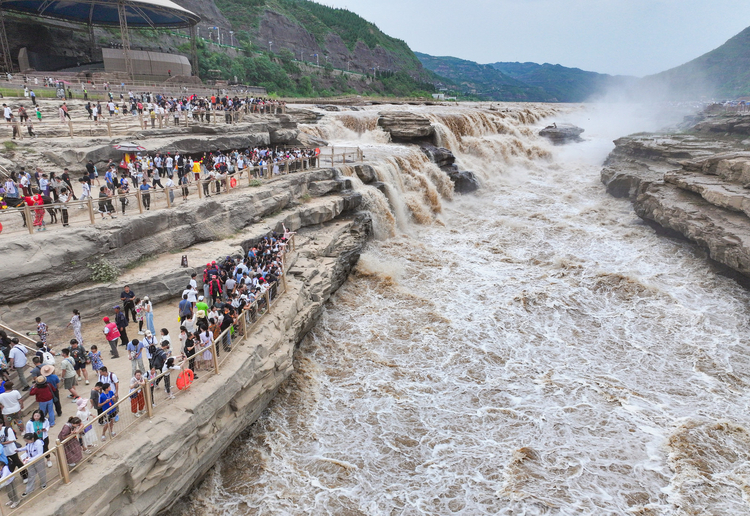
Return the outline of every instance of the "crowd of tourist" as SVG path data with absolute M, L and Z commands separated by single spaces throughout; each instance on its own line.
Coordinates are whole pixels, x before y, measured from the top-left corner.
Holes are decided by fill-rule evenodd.
M 128 92 L 127 96 L 121 92 L 118 100 L 111 91 L 107 91 L 108 101 L 102 102 L 87 102 L 84 107 L 88 114 L 88 119 L 98 122 L 107 117 L 126 116 L 141 116 L 143 128 L 155 128 L 158 119 L 169 122 L 170 117 L 175 125 L 179 125 L 186 114 L 194 122 L 212 123 L 212 116 L 229 124 L 238 122 L 241 114 L 280 114 L 286 111 L 286 102 L 264 98 L 247 96 L 243 97 L 224 95 L 199 96 L 195 94 L 178 96 L 168 96 L 157 93 L 138 93 Z M 65 122 L 68 116 L 67 105 L 62 103 L 59 112 L 61 122 Z M 88 100 L 87 92 L 84 88 L 84 100 Z
M 4 485 L 12 508 L 17 507 L 22 498 L 34 491 L 38 480 L 41 489 L 46 488 L 45 460 L 37 462 L 20 474 L 25 488 L 20 496 L 14 478 L 8 479 L 12 472 L 39 455 L 47 454 L 46 467 L 54 466 L 49 453 L 50 435 L 63 412 L 61 402 L 66 399 L 76 404 L 77 412 L 62 425 L 57 437 L 61 442 L 73 435 L 78 436 L 65 443 L 64 452 L 69 467 L 73 468 L 101 442 L 116 437 L 116 424 L 119 420 L 119 407 L 113 408 L 122 395 L 129 396 L 131 413 L 138 418 L 146 412 L 144 389 L 149 389 L 153 403 L 155 390 L 162 381 L 166 397 L 173 398 L 171 372 L 181 370 L 184 360 L 193 373 L 202 368 L 212 368 L 220 353 L 231 351 L 232 337 L 243 328 L 238 319 L 266 309 L 265 293 L 277 285 L 284 272 L 283 258 L 286 246 L 293 233 L 284 228 L 284 234 L 271 233 L 249 249 L 245 256 L 208 262 L 201 275 L 193 273 L 187 281 L 178 306 L 179 334 L 175 339 L 165 327 L 155 332 L 154 307 L 148 295 L 141 296 L 128 286 L 124 287 L 111 315 L 103 317 L 102 342 L 107 341 L 111 356 L 105 360 L 96 343 L 84 340 L 80 311 L 74 309 L 68 327 L 72 327 L 74 337 L 65 348 L 50 341 L 48 326 L 40 318 L 36 318 L 36 332 L 28 332 L 38 338 L 35 350 L 0 329 L 0 403 L 2 415 L 0 461 L 0 485 Z M 116 374 L 105 365 L 106 361 L 118 359 L 123 346 L 131 365 L 131 380 L 122 386 Z M 39 407 L 25 418 L 23 410 L 32 396 Z M 77 391 L 82 382 L 87 386 L 88 394 Z M 10 377 L 11 370 L 17 372 L 17 385 Z M 99 416 L 99 432 L 95 429 L 94 420 Z M 135 330 L 137 324 L 137 339 L 129 337 Z
M 283 172 L 284 161 L 301 159 L 314 160 L 317 151 L 310 149 L 286 149 L 266 147 L 256 147 L 252 149 L 210 152 L 199 155 L 186 155 L 179 153 L 137 153 L 117 163 L 110 160 L 105 166 L 102 175 L 92 160 L 88 162 L 84 173 L 76 182 L 80 184 L 80 200 L 96 199 L 100 217 L 116 218 L 115 198 L 119 200 L 120 208 L 123 216 L 129 203 L 128 194 L 139 192 L 144 209 L 150 210 L 152 192 L 159 188 L 168 192 L 171 204 L 175 199 L 175 190 L 180 192 L 183 202 L 189 201 L 191 183 L 201 182 L 203 195 L 207 197 L 228 192 L 232 185 L 232 179 L 242 178 L 245 173 L 257 177 L 277 175 Z M 69 225 L 68 203 L 79 199 L 73 186 L 74 179 L 67 168 L 60 174 L 53 172 L 48 174 L 38 167 L 33 173 L 21 167 L 19 171 L 12 172 L 0 186 L 0 206 L 15 207 L 29 206 L 33 210 L 31 223 L 37 231 L 45 231 L 47 227 L 46 215 L 50 224 Z M 25 214 L 21 213 L 24 228 L 28 224 Z

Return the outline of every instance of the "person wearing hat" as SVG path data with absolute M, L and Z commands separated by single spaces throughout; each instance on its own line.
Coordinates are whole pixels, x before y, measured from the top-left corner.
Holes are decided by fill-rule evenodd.
M 45 377 L 47 384 L 53 389 L 53 401 L 55 410 L 58 417 L 62 416 L 62 408 L 60 400 L 58 386 L 60 382 L 60 378 L 55 373 L 55 367 L 51 365 L 42 366 L 40 374 Z
M 117 304 L 114 308 L 115 312 L 115 321 L 118 330 L 120 334 L 121 346 L 127 346 L 129 340 L 127 334 L 128 318 L 126 314 L 121 311 L 121 307 Z
M 104 317 L 103 322 L 105 323 L 105 327 L 103 331 L 111 349 L 112 358 L 114 359 L 119 358 L 119 354 L 117 348 L 117 342 L 120 337 L 120 334 L 116 324 L 110 321 L 109 317 Z
M 54 395 L 54 391 L 51 385 L 49 385 L 45 376 L 41 375 L 35 378 L 35 386 L 30 390 L 29 394 L 36 397 L 35 398 L 40 410 L 45 414 L 51 427 L 55 425 Z
M 196 302 L 195 308 L 196 312 L 200 311 L 204 311 L 204 316 L 208 313 L 209 309 L 208 305 L 205 301 L 205 300 L 204 296 L 199 296 L 197 299 L 197 304 Z

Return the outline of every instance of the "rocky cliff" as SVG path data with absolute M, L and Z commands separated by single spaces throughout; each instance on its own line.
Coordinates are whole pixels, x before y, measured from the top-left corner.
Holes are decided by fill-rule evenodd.
M 630 197 L 637 214 L 644 219 L 691 240 L 707 251 L 711 258 L 750 278 L 750 189 L 750 141 L 745 139 L 750 132 L 750 124 L 741 117 L 719 115 L 698 117 L 699 121 L 680 133 L 668 134 L 641 134 L 617 140 L 615 149 L 606 160 L 601 176 L 609 194 L 619 197 Z
M 367 214 L 358 215 L 301 231 L 298 236 L 298 251 L 294 254 L 287 279 L 287 289 L 250 337 L 232 350 L 232 359 L 224 363 L 220 374 L 208 377 L 174 400 L 167 409 L 158 411 L 153 419 L 142 421 L 92 459 L 92 463 L 73 475 L 74 489 L 56 489 L 53 495 L 21 509 L 22 513 L 75 514 L 118 516 L 154 515 L 168 508 L 208 471 L 237 436 L 255 421 L 293 369 L 292 357 L 296 345 L 315 324 L 329 298 L 347 278 L 371 232 L 371 220 Z

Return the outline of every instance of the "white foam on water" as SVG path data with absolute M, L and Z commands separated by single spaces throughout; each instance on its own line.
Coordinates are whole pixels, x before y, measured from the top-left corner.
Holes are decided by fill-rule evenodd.
M 579 116 L 550 106 L 512 107 L 507 116 L 464 108 L 430 114 L 464 168 L 473 167 L 485 185 L 476 195 L 450 196 L 415 157 L 383 166 L 382 176 L 404 201 L 404 211 L 388 238 L 373 242 L 295 358 L 296 371 L 261 418 L 230 450 L 177 514 L 240 515 L 251 514 L 446 515 L 750 514 L 750 435 L 748 431 L 748 292 L 716 272 L 691 244 L 661 237 L 637 218 L 628 201 L 608 196 L 599 181 L 600 161 L 611 146 L 610 135 L 595 135 L 581 145 L 555 148 L 534 135 L 544 116 Z M 416 220 L 414 210 L 425 210 L 430 220 Z

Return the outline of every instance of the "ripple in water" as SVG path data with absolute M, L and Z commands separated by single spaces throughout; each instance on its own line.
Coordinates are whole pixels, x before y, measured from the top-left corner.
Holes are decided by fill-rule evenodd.
M 571 157 L 573 151 L 550 149 L 529 131 L 506 131 L 511 139 L 527 138 L 532 154 L 519 152 L 524 165 L 502 157 L 494 164 L 469 155 L 459 157 L 483 166 L 484 189 L 478 195 L 443 199 L 438 224 L 414 226 L 387 240 L 373 242 L 352 276 L 330 303 L 326 314 L 296 355 L 296 372 L 258 422 L 235 444 L 198 489 L 171 513 L 221 515 L 269 514 L 406 515 L 662 514 L 666 515 L 749 514 L 750 440 L 747 429 L 748 384 L 747 369 L 748 293 L 730 280 L 716 274 L 689 244 L 660 237 L 636 218 L 628 202 L 608 197 L 599 182 L 599 167 Z

